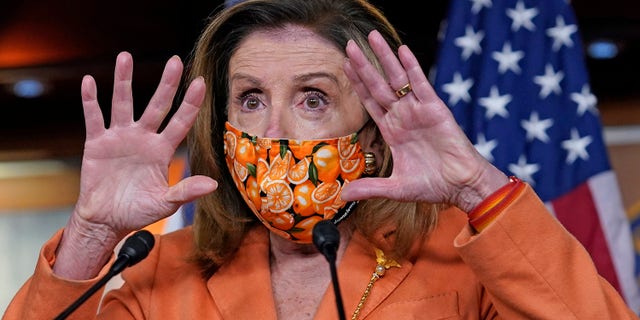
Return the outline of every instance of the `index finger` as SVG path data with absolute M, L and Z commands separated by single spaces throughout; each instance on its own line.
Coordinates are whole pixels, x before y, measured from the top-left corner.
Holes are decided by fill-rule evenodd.
M 104 119 L 97 98 L 97 88 L 95 80 L 92 76 L 87 75 L 83 77 L 81 87 L 81 93 L 84 116 L 85 121 L 86 139 L 88 140 L 97 136 L 105 130 L 104 123 Z

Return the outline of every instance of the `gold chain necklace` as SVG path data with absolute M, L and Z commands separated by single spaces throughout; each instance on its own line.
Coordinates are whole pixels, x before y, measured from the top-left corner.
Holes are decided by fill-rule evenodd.
M 387 269 L 394 267 L 401 267 L 401 265 L 397 262 L 395 260 L 386 258 L 383 251 L 379 249 L 375 248 L 376 258 L 376 265 L 368 284 L 350 320 L 356 320 L 365 302 L 370 294 L 372 288 L 374 284 L 379 278 L 383 277 Z

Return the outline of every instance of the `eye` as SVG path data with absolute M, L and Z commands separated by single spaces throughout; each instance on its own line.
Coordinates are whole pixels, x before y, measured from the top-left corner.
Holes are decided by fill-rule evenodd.
M 260 104 L 260 102 L 256 97 L 250 96 L 245 101 L 245 105 L 248 109 L 252 109 L 253 110 L 258 108 Z
M 314 109 L 319 107 L 321 103 L 321 101 L 318 97 L 312 96 L 307 98 L 306 103 L 309 108 L 313 108 Z
M 307 91 L 309 92 L 305 92 L 305 98 L 304 103 L 305 107 L 313 110 L 317 110 L 327 105 L 327 100 L 325 95 L 320 92 L 316 91 Z
M 260 98 L 255 95 L 251 93 L 247 94 L 243 94 L 240 98 L 239 97 L 240 103 L 243 109 L 250 111 L 256 110 L 260 108 L 262 104 Z

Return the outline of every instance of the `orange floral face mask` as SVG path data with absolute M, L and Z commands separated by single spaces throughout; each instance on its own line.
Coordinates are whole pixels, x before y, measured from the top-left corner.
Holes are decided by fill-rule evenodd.
M 225 159 L 236 186 L 249 207 L 265 226 L 280 236 L 298 243 L 312 243 L 312 228 L 321 220 L 332 220 L 336 225 L 349 215 L 355 206 L 355 202 L 345 202 L 340 199 L 341 190 L 345 185 L 361 176 L 365 168 L 365 159 L 356 133 L 334 139 L 300 140 L 260 138 L 240 131 L 227 122 L 224 135 Z

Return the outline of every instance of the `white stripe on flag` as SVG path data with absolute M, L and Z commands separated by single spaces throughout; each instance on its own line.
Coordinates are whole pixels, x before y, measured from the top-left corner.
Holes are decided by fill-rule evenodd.
M 622 202 L 620 198 L 620 193 L 615 173 L 612 171 L 606 171 L 590 178 L 588 182 L 595 204 L 603 231 L 605 235 L 609 249 L 618 278 L 622 293 L 630 308 L 636 313 L 640 313 L 640 294 L 638 284 L 634 274 L 635 266 L 635 261 L 633 243 L 631 232 Z

